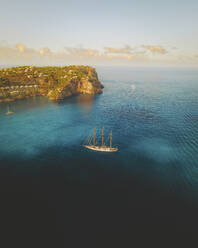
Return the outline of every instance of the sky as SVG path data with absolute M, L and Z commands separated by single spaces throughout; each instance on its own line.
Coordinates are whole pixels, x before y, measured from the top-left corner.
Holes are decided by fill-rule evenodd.
M 198 0 L 192 0 L 124 0 L 30 0 L 0 0 L 0 65 L 58 65 L 77 64 L 100 65 L 155 66 L 189 66 L 198 67 Z

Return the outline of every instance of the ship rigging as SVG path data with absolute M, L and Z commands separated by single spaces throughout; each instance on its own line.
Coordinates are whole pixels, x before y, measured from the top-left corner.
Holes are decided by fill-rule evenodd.
M 96 132 L 96 128 L 94 128 L 93 134 L 93 136 L 91 131 L 91 134 L 86 140 L 85 144 L 83 145 L 85 148 L 97 151 L 104 152 L 114 152 L 118 151 L 118 148 L 112 146 L 112 129 L 110 132 L 109 136 L 107 136 L 106 140 L 104 137 L 104 127 L 102 127 L 102 134 L 97 137 Z

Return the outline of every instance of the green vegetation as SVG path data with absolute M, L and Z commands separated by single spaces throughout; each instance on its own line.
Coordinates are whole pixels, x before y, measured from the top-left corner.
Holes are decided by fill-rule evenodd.
M 101 93 L 101 88 L 103 87 L 100 83 L 98 79 L 97 74 L 94 68 L 87 66 L 75 66 L 53 67 L 44 67 L 26 66 L 21 67 L 15 67 L 4 69 L 0 69 L 0 101 L 20 99 L 33 96 L 38 95 L 48 96 L 50 99 L 55 100 L 63 99 L 71 95 L 84 93 L 93 94 Z M 86 91 L 86 84 L 88 89 Z

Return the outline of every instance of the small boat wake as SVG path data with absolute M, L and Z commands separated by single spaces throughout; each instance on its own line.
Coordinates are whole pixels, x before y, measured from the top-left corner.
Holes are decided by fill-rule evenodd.
M 133 90 L 137 89 L 136 88 L 136 85 L 134 84 L 132 84 L 130 85 Z

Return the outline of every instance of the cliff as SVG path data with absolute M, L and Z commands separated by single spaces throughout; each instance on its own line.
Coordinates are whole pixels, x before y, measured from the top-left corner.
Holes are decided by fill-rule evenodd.
M 83 94 L 98 94 L 102 93 L 103 86 L 98 79 L 97 73 L 94 68 L 87 66 L 76 66 L 54 67 L 42 67 L 22 66 L 24 67 L 19 67 L 4 69 L 0 69 L 0 102 L 26 98 L 34 96 L 47 96 L 51 100 L 61 100 L 74 95 Z

